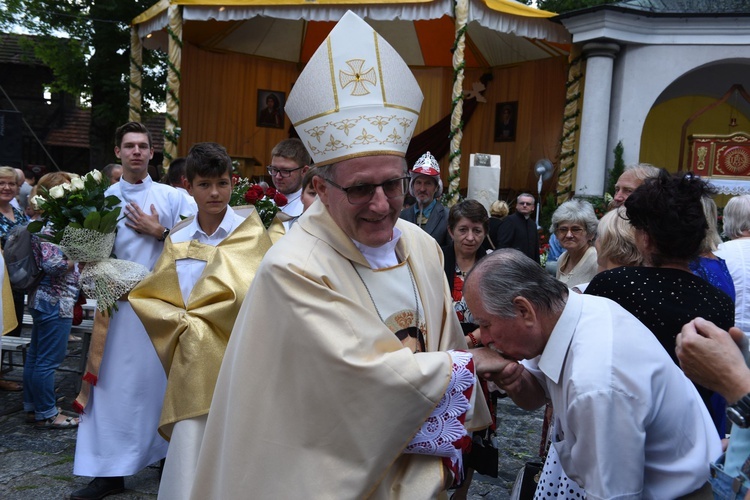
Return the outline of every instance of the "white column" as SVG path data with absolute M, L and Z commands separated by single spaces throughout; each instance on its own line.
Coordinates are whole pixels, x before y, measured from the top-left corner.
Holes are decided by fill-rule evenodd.
M 583 46 L 582 51 L 587 60 L 581 124 L 575 194 L 586 196 L 602 196 L 604 192 L 610 111 L 614 59 L 620 48 L 616 43 L 592 42 Z

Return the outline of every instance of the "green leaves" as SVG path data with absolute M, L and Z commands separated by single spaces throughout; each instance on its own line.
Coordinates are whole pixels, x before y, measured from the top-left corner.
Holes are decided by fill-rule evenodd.
M 31 222 L 30 222 L 27 227 L 28 231 L 31 233 L 37 233 L 42 230 L 45 224 L 42 220 L 36 220 Z

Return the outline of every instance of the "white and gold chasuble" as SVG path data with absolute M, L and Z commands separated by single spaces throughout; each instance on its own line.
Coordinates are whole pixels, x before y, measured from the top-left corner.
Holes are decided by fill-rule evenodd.
M 396 266 L 388 268 L 374 270 L 369 267 L 353 264 L 354 268 L 366 287 L 377 313 L 386 325 L 403 344 L 414 352 L 425 352 L 425 327 L 423 309 L 419 296 L 416 292 L 416 285 L 407 264 L 402 262 Z M 403 285 L 394 288 L 393 283 L 399 283 Z
M 452 479 L 440 457 L 407 453 L 406 448 L 444 397 L 452 379 L 453 361 L 448 349 L 465 349 L 465 341 L 453 309 L 443 269 L 442 253 L 435 240 L 415 226 L 399 219 L 396 227 L 403 233 L 394 250 L 400 263 L 395 272 L 412 270 L 419 300 L 425 353 L 404 346 L 380 317 L 356 269 L 371 268 L 361 252 L 331 218 L 323 204 L 317 199 L 290 231 L 266 254 L 240 311 L 225 354 L 210 411 L 191 498 L 242 498 L 249 494 L 257 498 L 447 498 L 445 491 Z M 490 422 L 488 407 L 480 395 L 465 426 L 470 430 L 485 428 Z M 394 321 L 399 311 L 415 307 L 409 279 L 386 291 L 411 297 L 406 304 L 382 307 Z M 377 290 L 375 300 L 380 307 L 379 272 L 365 276 Z

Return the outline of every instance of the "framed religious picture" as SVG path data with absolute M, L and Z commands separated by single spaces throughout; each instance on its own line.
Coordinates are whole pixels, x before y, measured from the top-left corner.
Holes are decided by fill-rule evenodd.
M 518 101 L 496 103 L 495 129 L 494 142 L 514 142 L 516 137 L 516 132 Z
M 284 92 L 269 90 L 259 89 L 257 99 L 257 121 L 256 125 L 259 127 L 284 128 L 284 116 L 285 94 Z

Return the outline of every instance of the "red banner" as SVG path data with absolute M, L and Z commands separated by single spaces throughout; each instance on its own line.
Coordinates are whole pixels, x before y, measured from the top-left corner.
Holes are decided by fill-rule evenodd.
M 690 151 L 690 171 L 703 177 L 734 179 L 750 180 L 750 134 L 739 132 L 729 135 L 693 135 L 689 137 Z

